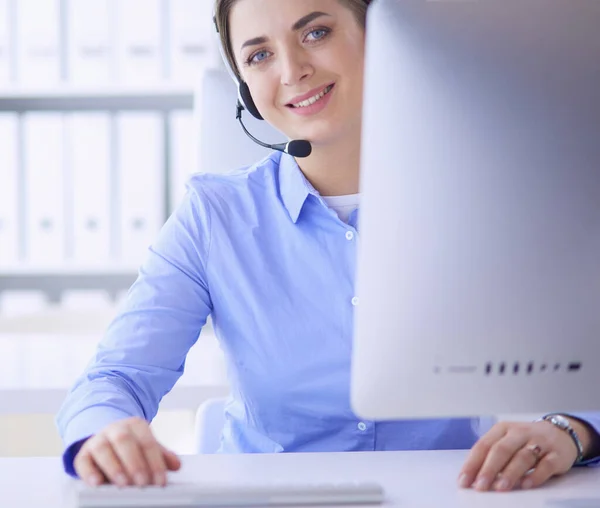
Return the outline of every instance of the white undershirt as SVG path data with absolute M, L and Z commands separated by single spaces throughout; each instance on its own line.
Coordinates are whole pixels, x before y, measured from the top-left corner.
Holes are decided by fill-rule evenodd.
M 336 212 L 341 221 L 347 224 L 351 213 L 358 208 L 360 199 L 360 194 L 354 194 L 350 195 L 322 197 L 327 206 Z

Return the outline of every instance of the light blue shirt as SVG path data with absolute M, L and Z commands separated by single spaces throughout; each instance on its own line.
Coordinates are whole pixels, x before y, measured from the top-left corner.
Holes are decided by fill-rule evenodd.
M 84 440 L 119 419 L 135 416 L 153 420 L 162 397 L 171 390 L 183 372 L 187 352 L 196 341 L 209 314 L 227 360 L 231 389 L 220 453 L 446 449 L 469 449 L 478 439 L 479 419 L 450 419 L 386 422 L 361 421 L 351 411 L 349 395 L 358 210 L 344 224 L 311 186 L 292 157 L 275 152 L 266 159 L 249 168 L 226 175 L 200 174 L 191 178 L 184 201 L 166 223 L 150 250 L 120 312 L 108 329 L 85 373 L 76 381 L 56 419 L 65 446 L 64 463 L 67 472 L 73 475 L 73 458 Z M 580 415 L 600 430 L 600 414 Z M 407 385 L 395 389 L 411 390 Z

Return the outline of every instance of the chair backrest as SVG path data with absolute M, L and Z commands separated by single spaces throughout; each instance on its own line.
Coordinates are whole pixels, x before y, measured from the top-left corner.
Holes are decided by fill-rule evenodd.
M 225 421 L 224 411 L 227 398 L 214 398 L 207 400 L 200 405 L 196 413 L 195 422 L 195 433 L 196 452 L 200 454 L 211 454 L 216 453 L 220 446 L 222 432 Z
M 196 109 L 198 140 L 198 152 L 199 172 L 222 173 L 250 165 L 260 160 L 271 151 L 255 143 L 245 135 L 235 116 L 236 110 L 237 92 L 236 87 L 224 68 L 206 68 L 196 93 Z M 248 113 L 243 112 L 243 121 L 249 131 L 260 140 L 267 143 L 279 143 L 285 141 L 286 137 L 264 121 L 257 120 Z

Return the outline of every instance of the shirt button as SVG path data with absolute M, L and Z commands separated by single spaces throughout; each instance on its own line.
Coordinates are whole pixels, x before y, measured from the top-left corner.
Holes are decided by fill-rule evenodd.
M 345 237 L 346 235 L 346 239 L 350 241 L 354 239 L 354 233 L 351 231 L 347 231 Z
M 357 426 L 360 431 L 365 431 L 367 429 L 367 425 L 363 422 L 358 423 L 358 426 Z
M 357 306 L 359 302 L 358 296 L 357 298 L 356 296 L 352 298 L 351 302 L 353 306 Z

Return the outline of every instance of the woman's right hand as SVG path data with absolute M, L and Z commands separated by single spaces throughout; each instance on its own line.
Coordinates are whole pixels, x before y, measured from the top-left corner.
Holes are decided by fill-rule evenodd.
M 108 426 L 85 442 L 77 454 L 74 461 L 74 468 L 79 477 L 88 485 L 95 486 L 105 483 L 113 483 L 119 486 L 135 485 L 139 486 L 154 485 L 164 486 L 167 482 L 167 471 L 177 471 L 182 464 L 176 454 L 162 446 L 155 438 L 147 421 L 137 417 L 133 417 L 116 422 Z

